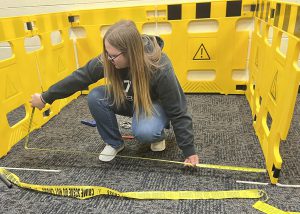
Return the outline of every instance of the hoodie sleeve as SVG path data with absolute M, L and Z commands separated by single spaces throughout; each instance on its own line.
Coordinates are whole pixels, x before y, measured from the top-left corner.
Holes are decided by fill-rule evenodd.
M 169 60 L 166 55 L 163 55 L 162 61 L 164 65 L 157 75 L 156 84 L 156 93 L 160 102 L 172 124 L 174 131 L 177 143 L 179 147 L 183 152 L 185 158 L 195 154 L 194 139 L 192 120 L 191 116 L 187 113 L 187 103 L 185 95 L 177 79 L 170 61 Z
M 86 89 L 89 85 L 96 82 L 104 77 L 104 71 L 102 62 L 100 61 L 100 57 L 96 57 L 91 60 L 84 66 L 78 69 L 68 76 L 53 85 L 45 92 L 42 95 L 43 100 L 47 103 L 52 104 L 55 100 L 65 98 L 73 94 L 78 91 Z

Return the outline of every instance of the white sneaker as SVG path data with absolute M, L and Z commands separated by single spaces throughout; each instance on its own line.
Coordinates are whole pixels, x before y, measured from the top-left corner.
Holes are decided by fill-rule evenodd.
M 154 151 L 161 151 L 165 150 L 166 146 L 165 144 L 165 140 L 164 140 L 154 143 L 151 144 L 151 150 Z
M 114 159 L 118 152 L 122 151 L 124 148 L 125 147 L 124 144 L 118 148 L 116 149 L 107 144 L 104 148 L 102 152 L 100 153 L 99 158 L 100 161 L 108 162 Z

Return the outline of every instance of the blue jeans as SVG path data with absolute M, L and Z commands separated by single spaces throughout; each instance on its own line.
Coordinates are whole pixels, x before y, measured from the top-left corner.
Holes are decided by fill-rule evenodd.
M 116 118 L 116 114 L 125 116 L 132 117 L 132 131 L 134 136 L 139 142 L 144 143 L 152 143 L 160 141 L 165 138 L 164 128 L 169 125 L 169 120 L 166 115 L 160 104 L 156 102 L 153 103 L 153 108 L 154 108 L 152 117 L 145 117 L 144 112 L 140 112 L 139 119 L 138 121 L 134 111 L 133 102 L 126 100 L 124 104 L 119 108 L 112 104 L 112 97 L 107 97 L 105 86 L 101 86 L 94 89 L 89 93 L 88 98 L 88 105 L 91 113 L 97 125 L 97 129 L 102 138 L 106 144 L 108 144 L 114 148 L 117 148 L 124 144 L 123 140 L 118 127 L 118 123 Z

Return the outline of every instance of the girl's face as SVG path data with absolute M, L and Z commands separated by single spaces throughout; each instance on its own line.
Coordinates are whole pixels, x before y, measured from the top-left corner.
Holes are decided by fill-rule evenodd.
M 105 41 L 105 55 L 110 62 L 116 67 L 114 68 L 120 69 L 127 68 L 129 65 L 128 59 L 125 54 L 127 53 L 122 52 L 114 47 L 106 40 Z

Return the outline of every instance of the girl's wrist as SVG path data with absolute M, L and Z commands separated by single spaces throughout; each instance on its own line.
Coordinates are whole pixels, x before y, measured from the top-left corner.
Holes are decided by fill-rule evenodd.
M 40 97 L 40 98 L 43 103 L 46 104 L 46 103 L 43 98 L 41 94 Z

